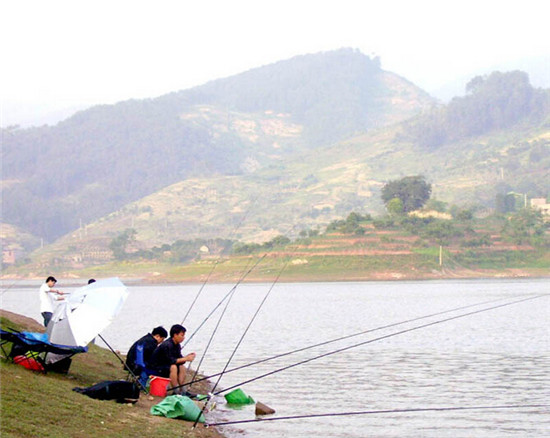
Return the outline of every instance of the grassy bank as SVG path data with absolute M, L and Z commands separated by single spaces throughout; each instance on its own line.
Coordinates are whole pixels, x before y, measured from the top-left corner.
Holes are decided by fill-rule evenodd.
M 137 254 L 128 254 L 127 259 L 97 264 L 73 263 L 61 257 L 51 257 L 50 263 L 21 265 L 8 268 L 4 273 L 4 279 L 33 278 L 42 279 L 54 272 L 60 278 L 103 278 L 113 276 L 145 282 L 158 283 L 200 282 L 236 282 L 246 273 L 245 282 L 273 281 L 279 274 L 282 282 L 401 280 L 443 279 L 448 278 L 541 277 L 550 274 L 550 232 L 545 225 L 537 235 L 512 238 L 503 223 L 504 219 L 490 219 L 475 221 L 439 221 L 412 223 L 393 223 L 393 219 L 387 217 L 386 222 L 369 220 L 355 223 L 353 231 L 347 230 L 348 221 L 337 221 L 329 232 L 291 240 L 280 236 L 262 244 L 237 244 L 231 252 L 223 253 L 198 250 L 183 261 L 176 261 L 172 247 L 152 258 Z M 261 263 L 250 269 L 262 257 Z
M 286 251 L 276 251 L 224 258 L 215 258 L 205 259 L 182 265 L 153 262 L 132 264 L 131 262 L 113 263 L 94 270 L 72 271 L 79 278 L 118 276 L 134 278 L 153 283 L 204 282 L 207 278 L 210 283 L 235 283 L 246 273 L 245 282 L 271 282 L 280 274 L 279 281 L 284 282 L 409 280 L 460 278 L 545 277 L 550 271 L 550 256 L 547 252 L 527 251 L 501 251 L 478 253 L 471 250 L 455 253 L 443 250 L 443 264 L 439 265 L 439 248 L 434 247 L 424 249 L 408 248 L 400 253 L 387 253 L 380 251 L 370 254 L 358 254 L 351 251 L 337 254 L 309 254 Z M 250 268 L 265 254 L 267 255 L 255 268 Z
M 188 437 L 218 438 L 221 436 L 214 429 L 201 427 L 191 429 L 192 423 L 153 416 L 148 412 L 151 406 L 161 401 L 161 398 L 142 395 L 136 404 L 119 404 L 113 401 L 102 401 L 93 399 L 73 391 L 73 387 L 86 387 L 101 381 L 123 379 L 127 376 L 113 352 L 91 345 L 88 353 L 75 355 L 68 375 L 52 373 L 45 374 L 31 371 L 2 359 L 0 363 L 1 436 L 5 438 L 38 436 L 43 437 L 85 437 L 96 436 L 118 438 L 133 436 L 152 436 L 159 438 Z M 18 330 L 41 331 L 42 327 L 33 320 L 3 311 L 0 325 Z

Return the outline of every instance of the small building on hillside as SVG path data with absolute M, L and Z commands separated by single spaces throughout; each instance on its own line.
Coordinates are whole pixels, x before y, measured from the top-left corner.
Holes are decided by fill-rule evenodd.
M 530 201 L 531 208 L 541 211 L 541 212 L 545 217 L 550 218 L 550 205 L 545 198 L 532 198 Z
M 2 264 L 8 265 L 12 265 L 15 264 L 16 259 L 15 250 L 11 249 L 2 249 Z

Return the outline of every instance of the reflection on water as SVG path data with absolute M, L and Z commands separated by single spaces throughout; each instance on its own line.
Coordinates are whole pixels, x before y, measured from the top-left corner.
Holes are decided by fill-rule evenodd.
M 276 416 L 302 415 L 361 411 L 473 406 L 544 404 L 550 400 L 549 296 L 540 298 L 407 332 L 309 362 L 243 385 L 242 389 L 254 398 L 276 409 Z M 354 333 L 490 300 L 515 298 L 549 293 L 547 282 L 542 280 L 504 280 L 500 281 L 459 281 L 277 284 L 240 347 L 229 368 L 288 351 Z M 419 412 L 316 418 L 229 426 L 220 428 L 227 436 L 266 437 L 470 437 L 547 436 L 550 429 L 550 411 L 542 409 L 488 410 L 474 411 Z M 201 285 L 179 286 L 138 286 L 130 288 L 131 294 L 118 318 L 102 335 L 116 348 L 125 352 L 133 341 L 156 325 L 180 323 Z M 240 285 L 204 359 L 201 371 L 208 374 L 221 371 L 271 284 Z M 298 362 L 342 348 L 501 303 L 495 302 L 376 331 L 253 366 L 225 375 L 219 384 L 225 388 Z M 185 324 L 191 334 L 233 285 L 207 285 Z M 39 319 L 37 293 L 34 289 L 13 289 L 3 295 L 2 307 Z M 221 401 L 209 421 L 230 421 L 254 419 L 254 405 L 240 410 L 229 410 Z M 184 349 L 202 355 L 218 319 L 218 311 Z

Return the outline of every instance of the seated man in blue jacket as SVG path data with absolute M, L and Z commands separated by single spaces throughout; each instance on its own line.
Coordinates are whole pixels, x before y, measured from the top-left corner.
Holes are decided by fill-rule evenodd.
M 140 362 L 137 358 L 138 347 L 141 346 L 143 353 L 143 362 L 145 366 L 145 369 L 151 369 L 151 360 L 153 353 L 159 344 L 160 344 L 167 338 L 168 334 L 166 330 L 161 326 L 154 328 L 152 332 L 147 334 L 135 342 L 130 348 L 127 354 L 126 361 L 127 367 L 139 378 L 143 368 L 140 364 L 135 362 Z
M 157 347 L 153 353 L 151 361 L 152 368 L 158 376 L 170 378 L 170 388 L 181 387 L 185 382 L 185 376 L 186 372 L 185 363 L 194 361 L 196 353 L 190 353 L 183 357 L 181 351 L 181 344 L 185 337 L 186 330 L 183 326 L 176 324 L 171 327 L 170 332 L 170 338 L 166 340 Z M 186 392 L 184 390 L 180 390 L 181 394 Z

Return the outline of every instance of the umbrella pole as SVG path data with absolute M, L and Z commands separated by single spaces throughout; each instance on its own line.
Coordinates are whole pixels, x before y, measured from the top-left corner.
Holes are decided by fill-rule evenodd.
M 100 333 L 98 336 L 107 346 L 110 350 L 119 360 L 123 365 L 126 370 L 132 375 L 134 379 L 143 390 L 143 391 L 147 393 L 147 390 L 140 381 L 139 379 L 127 365 L 126 363 L 116 352 L 110 345 L 103 337 Z

